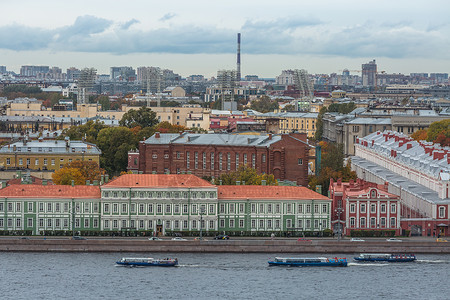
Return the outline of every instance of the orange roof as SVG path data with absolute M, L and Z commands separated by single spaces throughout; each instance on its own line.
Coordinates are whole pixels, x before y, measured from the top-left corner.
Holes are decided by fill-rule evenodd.
M 218 186 L 218 199 L 266 199 L 289 200 L 330 200 L 329 198 L 311 190 L 305 187 L 289 186 L 269 186 L 249 185 L 243 186 L 227 185 Z
M 76 198 L 99 199 L 101 195 L 99 186 L 92 186 L 78 185 L 74 186 L 66 185 L 34 185 L 36 184 L 29 185 L 25 185 L 15 184 L 6 187 L 0 190 L 0 197 L 17 198 Z
M 200 178 L 194 175 L 188 174 L 125 174 L 113 180 L 108 183 L 103 185 L 103 187 L 128 187 L 126 188 L 135 187 L 202 187 L 215 187 L 207 181 Z

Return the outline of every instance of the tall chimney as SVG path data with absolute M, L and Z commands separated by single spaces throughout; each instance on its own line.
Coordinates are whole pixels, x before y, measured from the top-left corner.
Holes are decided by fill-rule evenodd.
M 238 82 L 241 80 L 241 72 L 240 51 L 241 37 L 241 33 L 238 33 L 237 36 L 237 74 L 237 78 L 236 78 Z

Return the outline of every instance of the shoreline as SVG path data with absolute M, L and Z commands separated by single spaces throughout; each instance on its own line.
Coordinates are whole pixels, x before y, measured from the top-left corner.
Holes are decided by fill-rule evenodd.
M 192 240 L 182 241 L 163 240 L 159 241 L 128 239 L 123 238 L 115 239 L 90 239 L 82 240 L 60 239 L 24 239 L 2 238 L 0 242 L 0 252 L 164 252 L 214 253 L 338 253 L 411 253 L 434 254 L 450 254 L 450 242 L 420 241 L 389 242 L 377 240 L 373 240 L 362 242 L 351 242 L 347 240 L 312 240 L 307 242 L 294 240 L 212 240 L 196 241 Z

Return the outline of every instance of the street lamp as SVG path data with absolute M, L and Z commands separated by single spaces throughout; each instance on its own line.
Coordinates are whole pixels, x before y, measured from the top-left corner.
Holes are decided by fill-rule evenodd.
M 205 208 L 204 206 L 200 206 L 200 213 L 199 211 L 200 217 L 200 240 L 204 239 L 202 237 L 203 221 L 203 216 L 205 213 Z
M 341 213 L 343 212 L 343 208 L 339 207 L 335 209 L 335 211 L 338 217 L 338 241 L 340 241 L 341 235 Z

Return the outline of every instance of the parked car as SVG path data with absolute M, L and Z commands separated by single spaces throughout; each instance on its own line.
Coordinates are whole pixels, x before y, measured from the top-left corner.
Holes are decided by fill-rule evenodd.
M 300 238 L 296 241 L 303 242 L 311 242 L 312 240 L 304 238 Z
M 86 238 L 79 236 L 74 236 L 73 235 L 72 240 L 86 240 Z
M 177 241 L 187 241 L 187 240 L 180 237 L 175 237 L 170 240 Z
M 390 238 L 385 241 L 392 242 L 402 242 L 402 240 L 395 238 Z
M 351 238 L 351 242 L 363 242 L 366 241 L 360 238 Z
M 157 237 L 151 237 L 149 238 L 148 239 L 148 240 L 157 241 L 163 240 L 161 238 Z
M 197 241 L 203 240 L 201 241 L 207 241 L 207 239 L 203 237 L 195 237 L 194 240 Z
M 449 241 L 443 238 L 438 238 L 437 237 L 436 242 L 447 242 Z
M 218 235 L 214 237 L 214 239 L 219 240 L 229 240 L 229 236 L 227 235 Z

